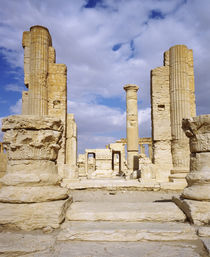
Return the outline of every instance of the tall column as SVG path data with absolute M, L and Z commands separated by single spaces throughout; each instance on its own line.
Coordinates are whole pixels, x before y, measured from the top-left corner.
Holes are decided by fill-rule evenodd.
M 28 113 L 26 114 L 43 116 L 48 114 L 47 87 L 48 62 L 49 54 L 49 47 L 52 43 L 51 41 L 51 37 L 47 28 L 40 26 L 34 26 L 30 28 L 30 32 L 24 32 L 23 37 L 23 46 L 25 50 L 24 62 L 25 62 L 24 66 L 25 74 L 25 83 L 28 87 L 29 91 L 28 92 Z
M 187 118 L 191 116 L 191 98 L 190 94 L 189 71 L 189 67 L 188 63 L 189 53 L 190 50 L 184 45 L 177 45 L 170 48 L 169 53 L 170 85 L 171 114 L 171 118 L 172 148 L 172 152 L 173 166 L 175 170 L 189 170 L 189 141 L 182 129 L 182 119 Z
M 138 127 L 138 117 L 137 96 L 137 92 L 139 88 L 138 86 L 130 84 L 128 84 L 124 86 L 124 90 L 126 91 L 126 122 L 127 142 L 127 164 L 130 175 L 134 170 L 138 170 L 138 157 L 139 147 L 138 140 L 139 142 Z

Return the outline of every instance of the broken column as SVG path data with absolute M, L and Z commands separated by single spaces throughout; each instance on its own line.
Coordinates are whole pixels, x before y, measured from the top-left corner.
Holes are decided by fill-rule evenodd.
M 128 84 L 124 86 L 124 90 L 126 91 L 126 122 L 127 142 L 127 157 L 128 175 L 132 175 L 131 174 L 134 170 L 138 170 L 138 158 L 139 146 L 138 142 L 139 138 L 138 131 L 138 117 L 137 96 L 137 92 L 139 88 L 138 86 L 130 84 Z
M 186 177 L 188 185 L 184 190 L 180 198 L 174 198 L 174 200 L 179 207 L 183 210 L 191 222 L 198 225 L 204 224 L 208 225 L 210 222 L 210 115 L 202 115 L 192 118 L 183 120 L 183 129 L 186 135 L 190 140 L 190 149 L 191 153 L 190 158 L 190 172 Z
M 4 145 L 7 151 L 8 158 L 8 162 L 6 174 L 2 177 L 1 182 L 3 186 L 0 190 L 0 224 L 9 227 L 15 227 L 26 230 L 30 230 L 47 227 L 58 228 L 60 224 L 65 218 L 65 211 L 71 201 L 68 195 L 67 189 L 59 187 L 60 179 L 56 163 L 59 150 L 61 146 L 61 141 L 63 130 L 63 123 L 60 119 L 52 117 L 43 117 L 28 115 L 18 115 L 16 116 L 10 116 L 2 120 L 2 129 L 4 132 Z
M 189 54 L 191 54 L 190 50 L 184 45 L 177 45 L 169 48 L 169 62 L 170 82 L 170 90 L 171 112 L 171 134 L 172 136 L 171 147 L 173 163 L 173 169 L 182 172 L 189 172 L 189 140 L 182 129 L 182 119 L 191 117 L 193 105 L 191 109 L 191 98 L 189 74 Z
M 33 115 L 40 115 L 40 116 L 48 114 L 48 100 L 47 83 L 48 65 L 49 47 L 52 44 L 51 37 L 47 28 L 40 26 L 32 26 L 29 31 L 23 33 L 23 39 L 22 44 L 24 48 L 24 65 L 25 77 L 24 81 L 29 90 L 28 93 L 28 113 L 26 114 Z

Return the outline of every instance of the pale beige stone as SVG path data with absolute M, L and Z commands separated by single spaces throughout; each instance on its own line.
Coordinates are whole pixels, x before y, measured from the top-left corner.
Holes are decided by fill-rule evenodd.
M 210 115 L 201 115 L 199 116 L 183 120 L 182 126 L 186 134 L 190 139 L 190 151 L 193 153 L 205 152 L 209 152 L 210 150 Z
M 63 124 L 61 120 L 59 118 L 47 116 L 47 118 L 45 119 L 38 116 L 30 115 L 12 115 L 2 119 L 2 131 L 6 131 L 12 129 L 16 130 L 17 129 L 24 129 L 37 130 L 44 129 L 42 130 L 48 129 L 58 131 L 63 131 Z
M 19 130 L 7 130 L 4 134 L 4 141 L 6 149 L 8 153 L 8 159 L 17 160 L 56 160 L 58 152 L 60 148 L 60 144 L 61 132 L 48 129 L 43 130 L 28 130 L 23 129 Z
M 72 200 L 68 196 L 68 191 L 58 186 L 59 179 L 56 163 L 58 156 L 58 151 L 60 147 L 60 140 L 62 136 L 63 128 L 63 124 L 61 120 L 57 118 L 42 117 L 34 116 L 20 116 L 7 118 L 3 120 L 3 127 L 6 123 L 5 129 L 4 142 L 6 146 L 8 157 L 8 162 L 6 175 L 2 178 L 3 186 L 0 190 L 0 225 L 15 227 L 26 230 L 30 230 L 47 227 L 57 228 L 64 219 L 66 210 Z
M 188 58 L 190 50 L 184 45 L 177 45 L 169 48 L 169 56 L 170 88 L 171 112 L 171 119 L 172 151 L 172 155 L 174 168 L 183 169 L 189 170 L 189 153 L 190 155 L 189 146 L 189 140 L 185 135 L 182 129 L 182 119 L 187 118 L 191 116 L 191 100 L 189 80 L 189 58 Z
M 84 220 L 93 221 L 97 221 L 101 220 L 106 221 L 130 221 L 128 222 L 135 221 L 154 221 L 167 222 L 178 221 L 183 222 L 186 218 L 184 214 L 175 204 L 170 202 L 168 203 L 134 203 L 121 202 L 119 203 L 105 202 L 99 203 L 101 202 L 77 202 L 72 204 L 70 208 L 67 211 L 66 216 L 68 220 L 75 221 Z
M 55 257 L 76 257 L 74 256 L 81 257 L 104 257 L 115 256 L 126 257 L 130 256 L 135 257 L 161 257 L 165 256 L 170 257 L 198 257 L 205 256 L 206 252 L 204 250 L 202 245 L 197 243 L 196 241 L 192 242 L 185 241 L 181 241 L 167 242 L 133 242 L 87 242 L 84 241 L 80 242 L 77 241 L 73 242 L 65 241 L 60 243 L 56 245 L 55 252 Z M 25 256 L 28 257 L 40 257 L 37 255 L 32 256 Z M 53 255 L 48 255 L 50 257 Z
M 76 189 L 97 189 L 118 190 L 123 190 L 127 189 L 128 190 L 151 191 L 156 191 L 160 190 L 160 184 L 155 181 L 150 180 L 148 181 L 141 182 L 136 179 L 134 180 L 127 180 L 120 178 L 110 178 L 108 179 L 63 179 L 61 185 L 68 188 L 73 190 Z
M 179 181 L 181 175 L 178 175 L 185 171 L 185 173 L 189 172 L 189 148 L 188 139 L 182 130 L 182 119 L 196 115 L 195 104 L 194 72 L 193 67 L 193 55 L 192 50 L 188 49 L 185 45 L 175 45 L 164 53 L 164 66 L 151 70 L 151 108 L 153 147 L 153 160 L 155 164 L 158 164 L 159 168 L 159 180 L 163 182 L 167 182 L 167 178 L 175 183 Z M 170 175 L 170 171 L 176 171 L 176 173 L 172 172 L 172 176 Z M 177 178 L 171 178 L 176 176 L 173 174 L 177 174 Z
M 70 166 L 70 170 L 72 170 L 72 173 L 76 170 L 77 164 L 77 126 L 73 114 L 68 114 L 67 117 L 67 124 L 66 143 L 66 163 Z M 73 174 L 68 174 L 67 178 L 70 177 L 74 177 L 71 175 Z
M 36 234 L 38 233 L 31 234 L 23 232 L 11 231 L 13 232 L 7 231 L 9 232 L 1 232 L 0 235 L 0 248 L 1 254 L 3 251 L 5 255 L 7 253 L 11 255 L 16 253 L 19 257 L 19 254 L 35 252 L 44 250 L 53 247 L 55 240 L 52 235 Z
M 201 242 L 202 241 L 204 246 L 208 253 L 209 256 L 210 254 L 210 238 L 201 238 Z
M 4 177 L 1 178 L 1 182 L 6 185 L 16 185 L 21 186 L 25 185 L 25 186 L 29 185 L 31 186 L 35 184 L 39 183 L 40 186 L 45 185 L 53 185 L 58 184 L 61 179 L 58 175 L 57 168 L 57 167 L 53 161 L 43 160 L 10 160 L 7 167 L 7 172 Z
M 200 201 L 183 199 L 177 198 L 173 198 L 174 201 L 180 209 L 182 209 L 190 221 L 190 222 L 195 224 L 198 225 L 208 225 L 210 221 L 210 202 L 208 201 Z
M 210 170 L 210 161 L 209 163 L 210 156 L 210 152 L 199 152 L 195 153 L 191 153 L 190 158 L 190 171 L 193 172 L 198 172 L 196 171 L 203 172 L 209 172 Z
M 168 140 L 169 142 L 167 143 L 170 143 L 171 138 L 171 134 L 170 111 L 170 106 L 169 83 L 169 67 L 167 66 L 163 66 L 152 70 L 151 73 L 151 105 L 152 111 L 151 115 L 152 127 L 152 133 L 153 141 Z
M 27 203 L 40 202 L 44 202 L 58 200 L 62 200 L 68 198 L 68 191 L 66 188 L 62 188 L 57 186 L 36 186 L 32 187 L 26 186 L 21 187 L 21 186 L 15 187 L 17 186 L 8 186 L 0 189 L 0 202 L 11 203 Z
M 123 142 L 117 141 L 114 143 L 112 143 L 108 145 L 109 149 L 111 149 L 114 156 L 112 156 L 114 164 L 114 168 L 116 172 L 115 173 L 116 175 L 119 174 L 123 173 L 126 169 L 126 164 L 125 166 L 126 161 L 125 154 L 125 143 Z M 118 155 L 118 163 L 117 160 L 115 158 L 116 154 Z
M 71 202 L 70 198 L 66 200 L 37 203 L 24 204 L 6 203 L 0 203 L 0 224 L 9 227 L 16 227 L 20 229 L 27 230 L 32 230 L 42 228 L 49 226 L 53 228 L 59 228 L 60 224 L 64 219 L 66 210 Z
M 25 32 L 23 35 L 23 39 L 22 44 L 25 50 L 24 59 L 25 81 L 26 85 L 29 87 L 28 100 L 28 114 L 37 115 L 47 115 L 48 113 L 47 88 L 46 84 L 47 80 L 48 70 L 48 62 L 49 48 L 52 44 L 51 37 L 47 28 L 40 26 L 34 26 L 30 28 L 30 32 Z
M 58 241 L 74 240 L 85 241 L 109 241 L 113 242 L 117 241 L 124 242 L 149 241 L 162 241 L 185 240 L 195 240 L 198 238 L 196 234 L 195 229 L 188 224 L 169 222 L 160 223 L 158 222 L 129 222 L 125 223 L 121 222 L 67 222 L 62 225 L 61 230 L 57 237 Z
M 203 237 L 210 237 L 210 227 L 208 226 L 202 226 L 204 227 L 199 227 L 198 230 L 198 236 Z
M 191 168 L 190 172 L 186 178 L 189 186 L 185 188 L 182 194 L 180 199 L 176 197 L 174 200 L 179 207 L 183 210 L 188 217 L 191 222 L 199 225 L 202 224 L 209 224 L 210 216 L 210 199 L 209 195 L 210 191 L 209 189 L 210 181 L 209 183 L 210 177 L 209 160 L 208 145 L 208 137 L 204 137 L 209 133 L 210 129 L 210 115 L 203 115 L 191 118 L 183 120 L 183 129 L 188 137 L 190 138 L 191 162 L 190 168 Z M 204 138 L 206 139 L 203 141 Z
M 195 184 L 188 186 L 190 187 L 185 188 L 182 194 L 182 197 L 189 199 L 201 201 L 210 201 L 210 187 L 209 185 L 210 181 L 206 184 Z M 203 181 L 202 181 L 202 182 L 206 183 Z
M 138 146 L 138 137 L 139 139 L 138 132 L 138 117 L 137 96 L 137 92 L 139 88 L 138 86 L 130 84 L 128 84 L 124 86 L 124 90 L 126 91 L 126 125 L 127 145 L 127 164 L 129 172 L 128 175 L 129 177 L 134 170 L 138 170 Z

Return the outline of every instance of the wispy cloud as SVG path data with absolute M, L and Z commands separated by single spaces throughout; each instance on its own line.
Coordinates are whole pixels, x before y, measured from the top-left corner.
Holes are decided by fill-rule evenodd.
M 22 86 L 15 84 L 9 84 L 5 85 L 4 89 L 7 91 L 18 92 L 20 92 L 21 93 L 25 88 Z
M 21 114 L 22 106 L 22 99 L 19 99 L 15 104 L 15 105 L 10 106 L 10 112 L 12 115 Z

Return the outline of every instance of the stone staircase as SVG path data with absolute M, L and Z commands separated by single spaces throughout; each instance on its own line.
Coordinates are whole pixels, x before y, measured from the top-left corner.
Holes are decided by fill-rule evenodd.
M 71 205 L 66 214 L 66 220 L 64 224 L 62 224 L 61 231 L 58 235 L 57 240 L 62 241 L 70 240 L 77 241 L 112 242 L 128 242 L 151 241 L 160 241 L 197 240 L 198 238 L 194 227 L 185 222 L 186 218 L 184 214 L 170 199 L 170 195 L 158 192 L 146 192 L 126 191 L 120 192 L 96 190 L 90 191 L 82 190 L 84 191 L 77 191 L 73 197 L 75 200 Z

